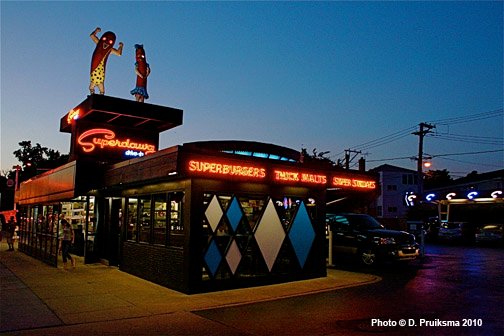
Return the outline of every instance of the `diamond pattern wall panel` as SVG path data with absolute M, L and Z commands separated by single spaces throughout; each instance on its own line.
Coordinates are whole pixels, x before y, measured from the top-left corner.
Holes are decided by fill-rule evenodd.
M 227 210 L 226 214 L 229 221 L 233 230 L 235 232 L 243 216 L 243 213 L 238 201 L 235 196 L 233 199 L 228 209 Z
M 230 268 L 232 274 L 234 275 L 242 257 L 242 255 L 235 240 L 233 240 L 230 246 L 226 255 L 226 260 Z
M 295 218 L 291 227 L 289 234 L 290 239 L 300 265 L 303 268 L 309 253 L 312 245 L 315 238 L 315 232 L 310 218 L 307 212 L 304 202 L 301 202 Z
M 212 276 L 215 275 L 216 272 L 222 259 L 222 257 L 220 253 L 216 243 L 213 239 L 206 253 L 204 258 L 210 272 Z
M 214 194 L 210 203 L 205 212 L 206 217 L 211 227 L 214 233 L 218 225 L 223 214 L 223 212 L 219 203 L 219 202 Z
M 269 270 L 271 271 L 285 237 L 285 232 L 279 218 L 272 200 L 270 199 L 257 227 L 255 234 L 255 238 Z

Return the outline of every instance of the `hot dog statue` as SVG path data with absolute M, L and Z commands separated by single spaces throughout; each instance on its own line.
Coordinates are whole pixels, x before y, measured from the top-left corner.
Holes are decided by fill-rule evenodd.
M 92 56 L 90 76 L 90 84 L 89 89 L 91 94 L 94 94 L 94 88 L 98 86 L 99 92 L 102 96 L 105 92 L 104 84 L 105 80 L 105 75 L 107 60 L 110 53 L 120 56 L 122 55 L 123 43 L 119 42 L 119 48 L 115 50 L 114 45 L 117 36 L 112 32 L 109 31 L 104 33 L 99 39 L 96 34 L 100 32 L 101 28 L 97 27 L 90 35 L 91 39 L 97 44 Z
M 135 56 L 136 54 L 135 72 L 137 76 L 136 79 L 136 87 L 129 92 L 135 96 L 137 102 L 144 102 L 144 100 L 149 98 L 147 91 L 147 78 L 150 73 L 150 67 L 146 60 L 145 51 L 142 44 L 135 44 L 135 50 L 136 48 Z

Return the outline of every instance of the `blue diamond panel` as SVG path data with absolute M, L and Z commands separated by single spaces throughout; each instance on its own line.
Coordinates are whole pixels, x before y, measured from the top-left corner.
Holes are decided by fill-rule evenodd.
M 235 232 L 242 218 L 243 214 L 242 210 L 236 197 L 233 197 L 233 199 L 227 211 L 227 216 L 232 228 Z
M 204 258 L 207 265 L 212 276 L 215 275 L 215 274 L 222 259 L 222 257 L 220 253 L 216 243 L 213 239 L 206 253 Z
M 289 235 L 292 245 L 294 249 L 299 262 L 302 268 L 303 268 L 315 237 L 315 234 L 311 220 L 307 212 L 304 202 L 300 202 L 300 206 L 292 225 Z

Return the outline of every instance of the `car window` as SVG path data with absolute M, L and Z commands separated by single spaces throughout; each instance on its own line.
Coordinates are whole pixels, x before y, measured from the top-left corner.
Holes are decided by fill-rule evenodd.
M 331 215 L 327 217 L 327 222 L 330 226 L 332 231 L 349 231 L 350 229 L 350 223 L 346 217 L 345 216 L 337 215 Z
M 353 228 L 357 230 L 382 229 L 385 228 L 376 220 L 373 217 L 365 215 L 351 215 L 353 216 L 349 216 L 350 221 Z

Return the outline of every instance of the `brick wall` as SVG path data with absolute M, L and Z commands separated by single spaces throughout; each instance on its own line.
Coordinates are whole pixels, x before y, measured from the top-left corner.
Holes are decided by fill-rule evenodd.
M 123 252 L 122 261 L 120 265 L 121 270 L 131 274 L 166 287 L 181 291 L 185 291 L 187 286 L 184 282 L 183 253 L 182 249 L 127 242 L 123 244 Z

